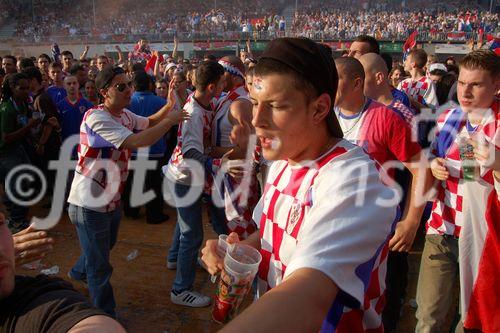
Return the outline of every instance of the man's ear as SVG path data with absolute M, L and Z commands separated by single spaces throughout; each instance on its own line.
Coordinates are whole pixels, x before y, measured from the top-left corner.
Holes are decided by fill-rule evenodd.
M 360 90 L 364 91 L 364 79 L 360 78 L 362 77 L 357 77 L 354 82 L 354 89 L 362 89 Z
M 107 93 L 108 89 L 106 87 L 105 89 L 101 89 L 99 90 L 99 94 L 105 98 L 106 96 L 107 98 Z
M 314 103 L 314 107 L 313 120 L 314 124 L 319 124 L 324 121 L 324 120 L 330 111 L 330 110 L 332 106 L 332 101 L 330 95 L 326 93 L 324 93 L 319 96 L 316 99 L 313 103 Z
M 383 82 L 386 78 L 383 74 L 382 72 L 377 72 L 375 75 L 375 77 L 377 85 L 379 85 L 383 83 Z

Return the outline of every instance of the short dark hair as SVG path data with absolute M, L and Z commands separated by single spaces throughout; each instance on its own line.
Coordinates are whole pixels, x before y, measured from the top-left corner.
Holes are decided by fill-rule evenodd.
M 408 57 L 409 56 L 411 56 L 413 61 L 416 63 L 416 67 L 420 69 L 423 69 L 425 66 L 427 62 L 427 54 L 425 50 L 421 49 L 412 49 L 409 53 Z
M 134 63 L 131 67 L 131 71 L 133 72 L 140 71 L 145 71 L 145 65 L 142 63 Z
M 57 68 L 62 69 L 62 67 L 61 63 L 57 62 L 53 62 L 49 64 L 49 70 L 53 68 Z
M 16 57 L 15 57 L 12 55 L 6 55 L 2 57 L 4 58 L 2 59 L 10 59 L 12 60 L 15 65 L 17 61 Z
M 361 42 L 366 43 L 370 46 L 369 47 L 368 53 L 373 53 L 380 54 L 380 49 L 378 41 L 373 37 L 368 35 L 358 35 L 354 40 L 354 42 Z
M 207 61 L 217 61 L 216 57 L 212 54 L 207 54 L 204 56 L 204 60 Z
M 354 80 L 358 78 L 365 79 L 365 74 L 364 69 L 360 61 L 352 57 L 342 57 L 336 59 L 335 62 L 338 73 L 342 72 L 346 74 L 350 80 Z M 344 71 L 341 71 L 339 67 L 343 67 Z
M 204 61 L 196 68 L 196 89 L 202 91 L 206 89 L 208 85 L 213 83 L 217 83 L 224 74 L 224 69 L 219 63 L 212 61 Z
M 50 64 L 52 61 L 51 59 L 47 54 L 43 53 L 39 55 L 37 59 L 43 58 L 47 60 Z
M 13 93 L 11 87 L 14 86 L 18 85 L 21 80 L 28 80 L 28 77 L 23 73 L 13 73 L 8 75 L 4 78 L 4 80 L 2 86 L 2 101 L 4 101 L 9 100 L 12 96 L 13 98 Z
M 19 60 L 19 64 L 20 70 L 23 70 L 29 67 L 34 67 L 35 65 L 32 59 L 28 58 L 22 58 Z
M 85 71 L 85 69 L 83 65 L 79 64 L 74 64 L 70 67 L 69 72 L 69 74 L 74 75 L 76 75 L 78 71 Z
M 61 52 L 61 56 L 71 56 L 71 58 L 74 58 L 73 53 L 68 50 L 64 50 L 66 51 Z
M 149 91 L 152 81 L 151 77 L 144 71 L 137 71 L 133 73 L 133 77 L 132 81 L 136 91 L 141 91 L 139 92 L 145 91 Z
M 40 85 L 42 82 L 42 74 L 39 69 L 33 66 L 29 67 L 28 67 L 22 70 L 22 73 L 26 75 L 30 80 L 35 78 Z

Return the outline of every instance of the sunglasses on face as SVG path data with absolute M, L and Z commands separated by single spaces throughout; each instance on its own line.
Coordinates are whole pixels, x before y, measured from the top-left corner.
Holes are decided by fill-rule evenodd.
M 120 92 L 124 92 L 127 88 L 132 88 L 132 81 L 130 81 L 126 83 L 122 83 L 114 85 L 114 89 L 115 88 Z

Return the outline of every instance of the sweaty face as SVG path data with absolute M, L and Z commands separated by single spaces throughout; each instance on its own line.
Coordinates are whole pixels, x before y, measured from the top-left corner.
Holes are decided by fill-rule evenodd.
M 253 118 L 252 123 L 255 128 L 263 150 L 264 157 L 268 160 L 273 160 L 288 159 L 292 161 L 303 161 L 302 157 L 308 146 L 308 142 L 306 138 L 314 133 L 315 126 L 312 122 L 311 117 L 310 103 L 306 103 L 306 98 L 305 94 L 294 87 L 291 77 L 288 75 L 271 74 L 262 77 L 258 76 L 254 76 L 252 89 L 250 93 L 251 101 L 253 105 Z
M 15 278 L 14 252 L 13 241 L 12 236 L 7 226 L 4 216 L 0 212 L 0 300 L 5 298 L 9 296 L 14 289 L 15 283 L 14 276 Z
M 491 75 L 488 71 L 480 69 L 471 69 L 461 68 L 458 80 L 457 89 L 457 96 L 461 107 L 464 112 L 471 112 L 478 109 L 488 109 L 494 101 L 495 95 L 500 88 L 500 78 L 493 79 Z
M 368 43 L 355 41 L 351 44 L 348 55 L 349 57 L 353 57 L 357 59 L 358 59 L 363 55 L 367 53 L 369 53 L 369 47 Z

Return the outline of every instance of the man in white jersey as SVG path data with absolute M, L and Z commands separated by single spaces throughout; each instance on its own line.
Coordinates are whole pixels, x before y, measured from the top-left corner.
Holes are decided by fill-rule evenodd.
M 254 212 L 254 218 L 260 229 L 243 242 L 260 250 L 263 258 L 259 268 L 259 296 L 263 296 L 224 328 L 225 332 L 316 332 L 320 330 L 331 332 L 346 332 L 372 330 L 378 332 L 383 331 L 380 315 L 383 299 L 387 242 L 396 214 L 395 202 L 384 207 L 376 204 L 377 198 L 393 198 L 394 194 L 380 182 L 375 164 L 360 148 L 342 139 L 343 134 L 332 110 L 338 79 L 330 50 L 306 38 L 281 38 L 271 41 L 256 66 L 251 99 L 253 106 L 253 124 L 262 146 L 265 159 L 274 161 L 269 172 L 265 191 Z M 223 267 L 222 259 L 217 254 L 217 240 L 208 240 L 202 255 L 210 273 L 214 274 Z M 357 193 L 365 197 L 358 202 L 361 206 L 356 205 Z M 232 233 L 229 242 L 237 241 L 237 235 Z
M 218 62 L 225 70 L 224 78 L 226 94 L 218 103 L 212 126 L 211 156 L 220 158 L 231 149 L 239 149 L 236 145 L 231 142 L 230 138 L 231 132 L 234 126 L 247 124 L 251 127 L 252 113 L 252 107 L 245 84 L 244 73 L 244 66 L 240 59 L 235 56 L 225 56 Z M 252 220 L 252 212 L 259 198 L 257 180 L 254 172 L 252 172 L 250 184 L 248 188 L 250 192 L 245 199 L 239 195 L 234 195 L 233 189 L 242 184 L 234 178 L 228 175 L 224 177 L 223 183 L 216 187 L 221 189 L 221 194 L 225 204 L 224 215 L 227 220 L 227 225 L 230 232 L 233 231 L 237 232 L 243 239 L 256 230 L 255 224 Z M 245 158 L 246 151 L 239 151 L 239 158 Z

